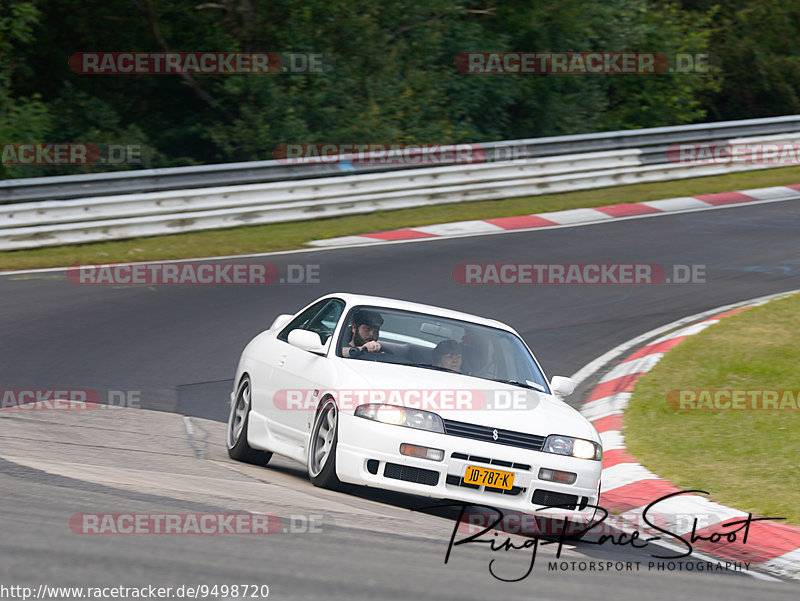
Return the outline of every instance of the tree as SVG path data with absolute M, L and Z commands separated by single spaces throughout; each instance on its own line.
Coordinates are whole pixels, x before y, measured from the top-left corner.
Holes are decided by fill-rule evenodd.
M 12 0 L 3 0 L 0 4 L 0 80 L 0 144 L 27 143 L 43 140 L 49 130 L 50 120 L 48 110 L 37 93 L 27 97 L 16 96 L 13 87 L 16 78 L 31 76 L 27 66 L 18 59 L 17 50 L 20 45 L 28 44 L 33 41 L 32 32 L 38 22 L 40 13 L 33 2 L 28 1 L 16 2 Z M 22 176 L 25 172 L 23 167 L 0 163 L 0 177 L 9 177 Z

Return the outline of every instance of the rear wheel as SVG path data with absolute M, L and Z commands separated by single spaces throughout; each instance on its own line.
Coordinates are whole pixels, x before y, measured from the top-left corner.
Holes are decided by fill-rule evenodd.
M 329 398 L 324 401 L 317 412 L 311 434 L 307 465 L 309 476 L 315 486 L 332 489 L 338 488 L 341 484 L 336 474 L 336 449 L 338 442 L 338 410 L 334 400 Z
M 240 383 L 230 409 L 227 430 L 227 445 L 229 456 L 234 459 L 245 462 L 260 465 L 264 465 L 273 457 L 271 452 L 253 449 L 247 442 L 247 429 L 251 404 L 251 386 L 249 378 L 245 375 Z

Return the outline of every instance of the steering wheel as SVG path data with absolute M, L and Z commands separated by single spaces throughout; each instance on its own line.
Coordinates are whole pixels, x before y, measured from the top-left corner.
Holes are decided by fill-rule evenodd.
M 413 362 L 406 358 L 396 354 L 390 349 L 386 348 L 376 352 L 372 352 L 362 351 L 354 357 L 360 360 L 377 362 L 381 362 L 393 364 L 400 364 L 409 365 L 413 363 Z

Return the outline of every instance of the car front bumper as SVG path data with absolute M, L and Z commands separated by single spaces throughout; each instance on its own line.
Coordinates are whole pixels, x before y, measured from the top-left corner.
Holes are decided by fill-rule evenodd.
M 598 505 L 599 485 L 602 466 L 600 461 L 586 460 L 382 423 L 340 412 L 336 465 L 338 478 L 344 482 L 514 511 L 550 517 L 568 517 L 572 523 L 587 523 L 594 515 L 594 506 Z M 502 491 L 483 486 L 464 485 L 463 480 L 468 465 L 514 473 L 512 491 Z M 444 460 L 436 461 L 402 455 L 399 448 L 402 443 L 444 450 Z M 540 468 L 545 468 L 578 474 L 575 482 L 571 485 L 539 479 Z M 568 507 L 548 507 L 565 503 Z

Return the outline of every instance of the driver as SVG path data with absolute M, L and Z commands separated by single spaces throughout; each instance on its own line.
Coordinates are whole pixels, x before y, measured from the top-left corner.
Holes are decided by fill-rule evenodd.
M 380 329 L 384 322 L 382 316 L 378 313 L 374 311 L 363 309 L 357 309 L 354 313 L 351 328 L 351 335 L 347 346 L 342 349 L 343 356 L 348 357 L 355 357 L 364 352 L 368 352 L 372 353 L 381 351 L 381 344 L 377 341 Z

